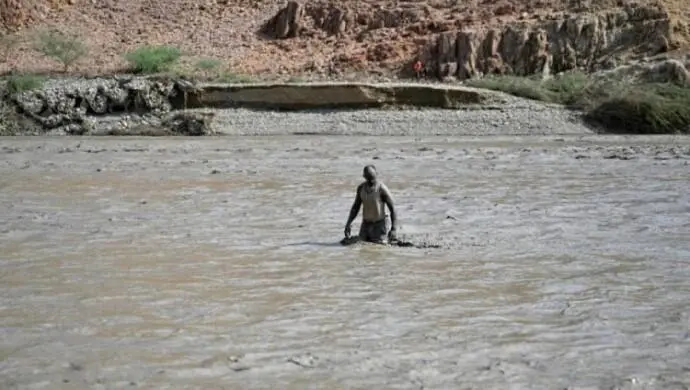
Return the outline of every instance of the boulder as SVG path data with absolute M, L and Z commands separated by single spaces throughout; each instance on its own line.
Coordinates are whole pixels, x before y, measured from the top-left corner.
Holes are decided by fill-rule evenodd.
M 215 134 L 211 127 L 211 123 L 215 115 L 213 112 L 203 112 L 177 111 L 162 121 L 161 126 L 169 131 L 170 135 L 191 136 L 202 136 Z

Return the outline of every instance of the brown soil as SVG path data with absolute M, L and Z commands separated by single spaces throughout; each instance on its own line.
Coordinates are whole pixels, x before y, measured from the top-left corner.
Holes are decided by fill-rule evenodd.
M 310 74 L 331 78 L 349 75 L 396 74 L 444 31 L 497 28 L 513 22 L 537 23 L 544 20 L 582 13 L 596 13 L 622 7 L 627 0 L 446 0 L 414 1 L 410 0 L 310 1 L 302 9 L 302 16 L 296 31 L 283 31 L 284 39 L 276 39 L 276 26 L 281 25 L 279 12 L 287 4 L 281 0 L 204 0 L 0 0 L 0 30 L 13 32 L 26 39 L 12 50 L 5 63 L 0 63 L 0 72 L 16 69 L 41 72 L 60 71 L 61 65 L 32 51 L 28 42 L 31 32 L 44 27 L 54 27 L 80 35 L 90 49 L 90 55 L 80 60 L 73 71 L 81 73 L 109 73 L 123 70 L 127 66 L 121 54 L 144 44 L 173 44 L 183 49 L 187 55 L 182 64 L 191 65 L 201 58 L 213 57 L 223 61 L 223 71 L 237 74 L 293 76 Z M 685 49 L 688 45 L 690 10 L 683 0 L 664 0 L 663 5 L 673 23 L 674 42 L 670 49 Z

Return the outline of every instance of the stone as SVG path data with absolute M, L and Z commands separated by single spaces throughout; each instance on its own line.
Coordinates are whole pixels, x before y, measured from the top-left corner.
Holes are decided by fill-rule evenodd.
M 644 74 L 644 78 L 649 81 L 661 82 L 662 83 L 668 82 L 683 86 L 690 86 L 690 74 L 683 63 L 679 60 L 669 59 L 652 65 Z
M 33 91 L 27 91 L 22 93 L 15 97 L 15 100 L 20 108 L 25 112 L 29 114 L 37 115 L 42 112 L 46 109 L 47 105 L 43 98 L 42 98 L 40 94 Z
M 214 113 L 210 112 L 177 111 L 162 121 L 161 126 L 168 129 L 172 135 L 197 136 L 201 136 L 215 134 L 211 127 L 211 123 L 215 115 Z
M 298 36 L 300 28 L 300 24 L 303 12 L 302 5 L 295 1 L 289 1 L 285 8 L 281 9 L 267 24 L 264 28 L 265 32 L 272 36 L 272 37 L 280 39 L 291 38 Z
M 65 83 L 56 82 L 36 91 L 27 91 L 16 94 L 12 98 L 13 102 L 27 115 L 46 129 L 53 129 L 74 124 L 82 127 L 88 115 L 102 115 L 127 111 L 133 109 L 156 116 L 161 116 L 171 111 L 173 107 L 171 100 L 181 91 L 192 91 L 196 88 L 193 83 L 186 81 L 179 82 L 173 79 L 160 79 L 143 77 L 119 79 L 112 77 L 108 77 Z M 72 129 L 66 133 L 77 133 L 81 131 Z M 84 134 L 90 129 L 83 129 Z

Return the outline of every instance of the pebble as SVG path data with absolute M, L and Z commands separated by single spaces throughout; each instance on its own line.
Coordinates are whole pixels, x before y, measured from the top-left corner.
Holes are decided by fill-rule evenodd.
M 554 135 L 593 134 L 592 130 L 581 122 L 574 113 L 559 107 L 547 106 L 539 102 L 508 98 L 505 104 L 506 110 L 495 110 L 490 107 L 468 110 L 421 109 L 404 111 L 381 110 L 373 109 L 342 111 L 279 112 L 236 109 L 218 110 L 214 123 L 215 130 L 221 134 L 230 135 L 281 135 L 302 134 L 306 128 L 311 134 L 348 135 L 417 136 L 440 135 L 467 135 L 474 136 L 497 135 Z

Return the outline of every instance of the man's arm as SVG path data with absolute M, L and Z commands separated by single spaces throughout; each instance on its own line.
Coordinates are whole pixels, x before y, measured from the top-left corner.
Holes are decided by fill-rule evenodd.
M 357 188 L 356 195 L 355 199 L 352 205 L 346 225 L 346 226 L 350 226 L 356 217 L 359 212 L 361 205 L 362 202 L 360 196 L 361 183 Z
M 392 225 L 391 230 L 397 230 L 397 215 L 395 209 L 393 198 L 388 189 L 385 185 L 382 185 L 381 191 L 381 195 L 382 199 L 387 206 L 390 212 L 391 224 Z

